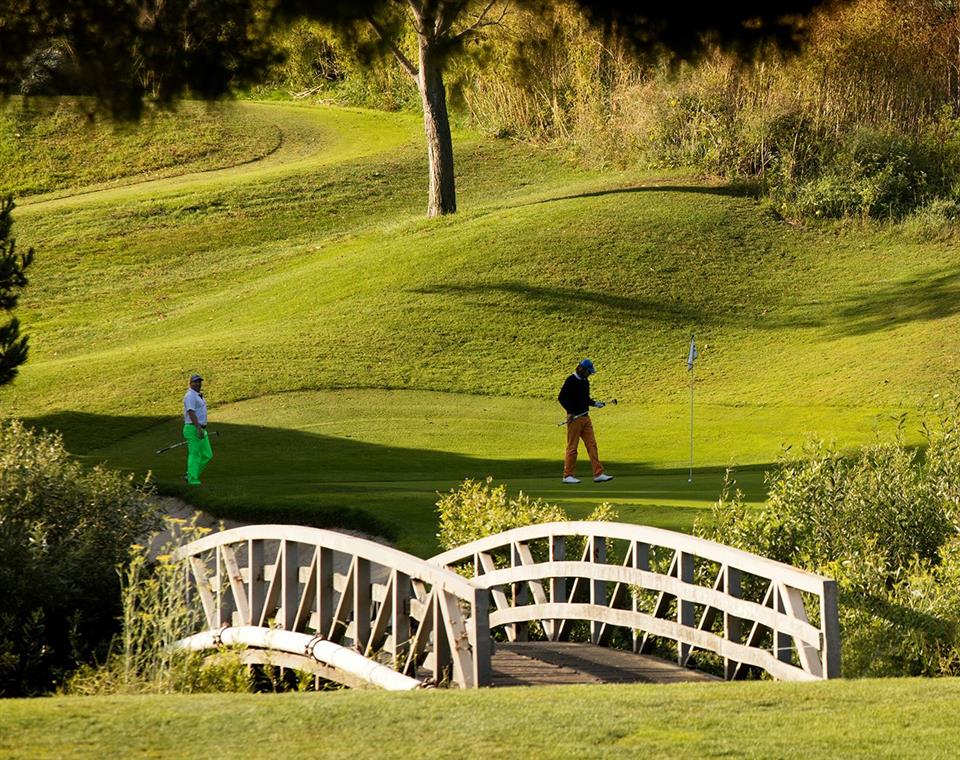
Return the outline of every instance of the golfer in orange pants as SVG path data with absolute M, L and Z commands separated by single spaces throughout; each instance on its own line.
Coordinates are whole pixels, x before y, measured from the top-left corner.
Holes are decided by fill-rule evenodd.
M 588 358 L 580 362 L 573 374 L 567 377 L 558 396 L 558 400 L 568 414 L 567 425 L 567 443 L 564 462 L 564 470 L 562 482 L 566 484 L 576 484 L 580 482 L 574 475 L 579 443 L 582 438 L 591 462 L 594 482 L 604 482 L 612 480 L 612 476 L 605 474 L 598 456 L 597 444 L 588 411 L 590 407 L 600 408 L 604 406 L 603 402 L 593 400 L 590 396 L 589 376 L 595 373 L 594 365 Z

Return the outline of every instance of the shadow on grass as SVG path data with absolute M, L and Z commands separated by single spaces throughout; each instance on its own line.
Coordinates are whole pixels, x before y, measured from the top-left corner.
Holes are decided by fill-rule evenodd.
M 858 297 L 849 297 L 839 307 L 835 316 L 837 332 L 843 335 L 858 336 L 896 328 L 904 324 L 933 321 L 953 316 L 960 313 L 960 270 L 945 271 L 940 270 L 907 280 L 890 284 Z
M 33 426 L 62 430 L 68 449 L 91 465 L 100 463 L 144 476 L 149 471 L 160 493 L 178 497 L 218 517 L 246 522 L 286 523 L 355 530 L 386 538 L 426 557 L 435 548 L 437 494 L 448 491 L 467 478 L 483 479 L 489 476 L 506 483 L 512 495 L 521 487 L 549 500 L 564 503 L 577 502 L 576 514 L 582 505 L 607 500 L 711 500 L 717 497 L 724 467 L 696 471 L 703 481 L 692 486 L 686 483 L 686 470 L 665 471 L 642 462 L 610 462 L 620 481 L 595 486 L 587 477 L 574 489 L 561 485 L 560 445 L 555 459 L 489 459 L 448 452 L 377 444 L 306 432 L 255 425 L 218 424 L 213 413 L 210 430 L 220 434 L 212 439 L 214 458 L 203 476 L 203 486 L 196 488 L 182 483 L 186 454 L 185 446 L 158 455 L 156 450 L 182 440 L 179 419 L 141 416 L 113 417 L 68 411 L 25 421 Z M 627 486 L 623 479 L 640 476 L 644 481 Z M 586 475 L 589 468 L 584 455 L 579 469 Z
M 519 205 L 539 205 L 563 201 L 619 195 L 642 193 L 677 193 L 731 197 L 748 197 L 755 198 L 759 197 L 759 191 L 755 186 L 748 184 L 733 184 L 720 186 L 678 185 L 650 185 L 605 189 L 542 199 Z
M 613 326 L 623 325 L 625 321 L 642 320 L 668 325 L 730 326 L 767 330 L 779 330 L 785 328 L 807 328 L 823 326 L 823 320 L 799 314 L 785 316 L 765 310 L 762 317 L 758 317 L 755 310 L 733 309 L 722 298 L 709 302 L 689 300 L 684 302 L 673 300 L 622 296 L 578 286 L 564 287 L 543 287 L 519 281 L 504 281 L 497 283 L 469 284 L 436 283 L 410 291 L 422 295 L 436 295 L 459 299 L 470 306 L 492 309 L 498 311 L 511 310 L 526 317 L 534 310 L 546 315 L 564 315 L 570 313 L 571 304 L 590 306 L 593 317 Z M 500 293 L 514 300 L 490 298 L 493 293 Z

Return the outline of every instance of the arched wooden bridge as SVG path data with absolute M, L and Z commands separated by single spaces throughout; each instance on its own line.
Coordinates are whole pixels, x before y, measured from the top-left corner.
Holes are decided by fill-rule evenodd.
M 283 525 L 248 526 L 212 534 L 181 548 L 176 556 L 192 570 L 191 603 L 198 607 L 198 630 L 179 644 L 193 650 L 211 650 L 223 645 L 239 645 L 247 661 L 297 668 L 346 685 L 407 689 L 433 683 L 467 688 L 507 683 L 536 683 L 539 679 L 502 676 L 519 660 L 527 670 L 564 668 L 571 658 L 637 677 L 624 680 L 677 680 L 704 667 L 731 680 L 759 670 L 781 680 L 814 680 L 839 677 L 839 632 L 836 584 L 828 578 L 693 536 L 644 526 L 601 522 L 558 522 L 524 527 L 486 538 L 424 560 L 374 542 L 331 531 Z

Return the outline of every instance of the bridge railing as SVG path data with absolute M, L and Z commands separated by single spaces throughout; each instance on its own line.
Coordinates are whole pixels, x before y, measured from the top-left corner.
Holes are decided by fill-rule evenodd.
M 243 641 L 267 640 L 250 634 L 252 629 L 301 633 L 309 655 L 319 642 L 329 642 L 351 648 L 368 658 L 382 661 L 402 673 L 422 681 L 447 681 L 462 688 L 489 684 L 491 640 L 489 634 L 487 590 L 477 588 L 459 574 L 389 547 L 337 532 L 286 525 L 256 525 L 212 534 L 179 548 L 176 558 L 189 566 L 192 579 L 192 602 L 202 609 L 200 617 L 207 629 L 187 638 L 192 642 L 218 642 L 241 638 L 217 635 L 228 627 L 244 632 Z M 284 664 L 291 661 L 264 650 L 262 661 Z M 347 683 L 346 674 L 318 671 L 314 671 Z
M 431 562 L 463 573 L 490 593 L 490 629 L 502 627 L 510 641 L 527 638 L 532 623 L 547 640 L 567 640 L 578 623 L 592 643 L 605 645 L 616 635 L 638 652 L 649 652 L 658 640 L 673 642 L 680 665 L 695 665 L 698 650 L 722 657 L 725 678 L 739 678 L 750 668 L 758 668 L 781 680 L 815 680 L 840 676 L 840 642 L 836 584 L 831 579 L 694 536 L 644 526 L 598 522 L 558 522 L 520 528 L 473 542 L 433 557 Z

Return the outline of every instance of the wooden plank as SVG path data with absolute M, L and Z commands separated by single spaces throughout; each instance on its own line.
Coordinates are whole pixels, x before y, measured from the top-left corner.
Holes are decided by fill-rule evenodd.
M 464 619 L 459 608 L 459 602 L 455 597 L 440 590 L 437 597 L 437 611 L 444 624 L 449 657 L 449 661 L 452 665 L 452 681 L 461 688 L 471 688 L 476 686 L 470 651 L 469 636 Z
M 210 534 L 177 549 L 175 559 L 180 560 L 214 548 L 219 545 L 254 539 L 259 540 L 292 541 L 303 545 L 320 546 L 352 556 L 359 556 L 381 566 L 398 569 L 412 577 L 419 577 L 432 585 L 438 583 L 468 603 L 472 599 L 473 588 L 467 579 L 435 562 L 424 560 L 391 547 L 344 533 L 302 526 L 286 525 L 250 525 Z
M 388 626 L 393 617 L 393 610 L 394 596 L 392 592 L 397 573 L 392 571 L 388 578 L 387 584 L 381 587 L 382 591 L 381 600 L 377 613 L 370 631 L 369 639 L 363 652 L 365 656 L 369 657 L 382 647 L 387 635 Z
M 538 606 L 537 613 L 542 616 L 580 620 L 590 616 L 624 627 L 631 626 L 646 630 L 651 634 L 701 648 L 746 664 L 761 667 L 782 680 L 820 680 L 797 667 L 778 661 L 769 650 L 727 641 L 713 633 L 679 625 L 675 619 L 656 618 L 646 613 L 635 613 L 629 610 L 613 610 L 604 606 L 595 606 L 583 603 Z M 510 616 L 520 614 L 523 610 L 508 610 L 491 613 L 491 627 L 512 623 Z
M 327 635 L 331 629 L 335 615 L 333 582 L 334 568 L 333 550 L 320 546 L 317 551 L 318 562 L 317 571 L 316 602 L 316 621 L 315 632 L 321 635 Z
M 297 614 L 298 602 L 300 597 L 299 590 L 299 568 L 298 543 L 291 541 L 282 541 L 282 581 L 281 596 L 282 600 L 280 613 L 280 627 L 285 630 L 291 631 L 295 630 L 294 624 Z
M 744 599 L 730 597 L 721 590 L 692 584 L 676 577 L 676 556 L 666 575 L 618 565 L 593 565 L 587 562 L 558 562 L 498 570 L 474 580 L 479 586 L 487 587 L 495 583 L 502 584 L 526 580 L 528 576 L 544 578 L 555 575 L 576 578 L 575 584 L 582 578 L 592 579 L 593 575 L 609 581 L 621 582 L 648 590 L 659 592 L 657 607 L 661 615 L 666 613 L 666 607 L 672 598 L 679 597 L 692 603 L 715 607 L 745 619 L 757 621 L 770 628 L 777 626 L 781 631 L 801 640 L 819 646 L 822 631 L 806 622 L 793 618 L 768 606 Z M 511 572 L 520 577 L 511 577 Z
M 497 609 L 506 609 L 511 606 L 505 592 L 501 589 L 494 586 L 488 586 L 484 584 L 483 588 L 489 588 L 495 605 Z M 497 570 L 494 560 L 491 554 L 487 553 L 477 553 L 477 557 L 484 576 L 496 572 Z M 513 629 L 507 629 L 507 635 L 510 640 L 514 640 L 514 633 Z
M 249 605 L 241 571 L 233 547 L 229 545 L 220 546 L 222 560 L 226 570 L 234 604 L 240 619 L 245 625 L 249 619 Z
M 196 589 L 200 598 L 206 621 L 209 629 L 216 629 L 220 627 L 215 599 L 211 587 L 207 565 L 200 557 L 190 557 L 190 566 L 194 576 Z
M 604 537 L 594 536 L 587 541 L 591 549 L 590 562 L 595 567 L 606 566 L 606 541 Z M 593 579 L 590 584 L 590 602 L 594 605 L 606 605 L 606 581 L 601 578 L 597 578 L 597 574 L 593 574 Z M 599 643 L 603 625 L 602 621 L 590 621 L 591 641 L 594 645 Z
M 693 628 L 696 622 L 694 602 L 690 601 L 687 594 L 677 596 L 677 620 L 679 625 L 684 628 Z M 679 579 L 683 585 L 677 588 L 686 588 L 693 585 L 694 577 L 694 556 L 686 552 L 680 552 L 679 561 Z M 686 662 L 690 653 L 690 646 L 683 642 L 678 642 L 678 663 L 682 665 Z
M 820 620 L 824 631 L 823 656 L 824 676 L 829 679 L 841 677 L 841 637 L 838 608 L 838 590 L 836 581 L 824 581 L 820 603 Z
M 528 599 L 528 584 L 520 583 L 511 583 L 511 598 L 512 606 L 526 606 Z M 518 623 L 513 626 L 513 635 L 509 639 L 513 641 L 524 641 L 528 639 L 528 626 L 527 622 L 528 618 L 524 618 L 522 622 Z M 523 565 L 518 544 L 515 543 L 510 545 L 511 570 Z
M 360 652 L 365 651 L 369 642 L 371 622 L 371 572 L 370 561 L 364 558 L 356 557 L 355 564 L 353 589 L 354 645 Z
M 682 667 L 655 657 L 583 643 L 561 642 L 529 642 L 516 644 L 502 643 L 498 645 L 492 661 L 492 685 L 497 686 L 584 684 L 593 683 L 649 683 L 712 682 L 718 680 L 715 676 Z
M 345 587 L 338 599 L 326 638 L 335 643 L 340 643 L 346 635 L 352 611 L 354 571 L 356 564 L 356 557 L 353 557 L 346 579 Z
M 475 541 L 432 557 L 429 561 L 438 564 L 454 564 L 478 551 L 493 551 L 515 542 L 524 542 L 548 536 L 598 536 L 611 539 L 641 541 L 652 545 L 685 552 L 724 565 L 733 566 L 745 572 L 768 579 L 775 577 L 791 586 L 803 591 L 820 595 L 823 589 L 823 582 L 831 579 L 795 567 L 695 536 L 652 527 L 625 523 L 570 521 L 526 526 Z
M 567 578 L 550 575 L 549 585 L 550 592 L 549 597 L 549 602 L 567 601 L 566 594 Z M 565 558 L 566 548 L 565 538 L 561 536 L 551 536 L 549 538 L 549 556 L 550 562 L 563 562 Z M 560 626 L 560 620 L 550 620 L 548 628 L 545 623 L 545 631 L 549 640 L 554 641 L 559 640 Z
M 797 641 L 797 647 L 798 657 L 804 670 L 819 678 L 823 678 L 823 669 L 819 649 L 803 641 Z M 801 595 L 799 590 L 781 585 L 780 590 L 785 609 L 790 616 L 804 621 L 808 620 Z
M 413 591 L 412 590 L 409 577 L 396 569 L 393 574 L 391 611 L 392 613 L 391 624 L 393 643 L 393 668 L 399 670 L 407 660 L 411 641 L 411 628 L 409 608 Z
M 431 595 L 424 603 L 424 614 L 412 638 L 407 657 L 404 664 L 403 673 L 412 677 L 417 677 L 416 672 L 419 665 L 426 659 L 429 648 L 429 638 L 434 626 L 434 615 L 432 614 L 433 596 Z
M 293 630 L 305 632 L 312 619 L 311 613 L 314 609 L 316 598 L 319 548 L 315 548 L 309 565 L 305 570 L 301 567 L 300 580 L 305 586 L 299 600 L 293 626 Z
M 665 588 L 661 588 L 654 609 L 652 617 L 656 619 L 664 618 L 668 612 L 671 599 L 676 598 L 676 592 L 672 596 Z M 664 580 L 670 580 L 677 572 L 678 560 L 679 552 L 674 552 Z M 652 646 L 650 641 L 651 631 L 644 629 L 644 635 L 640 647 L 640 653 L 647 653 Z M 653 589 L 653 584 L 643 583 L 641 587 Z M 654 574 L 658 580 L 662 577 L 658 574 Z
M 269 627 L 267 624 L 271 616 L 276 610 L 279 604 L 282 581 L 282 573 L 274 572 L 275 568 L 279 567 L 282 555 L 282 544 L 278 544 L 277 553 L 274 564 L 264 564 L 264 578 L 269 580 L 269 584 L 266 591 L 262 608 L 257 624 L 262 627 Z
M 723 567 L 724 591 L 729 598 L 740 598 L 742 591 L 742 572 L 735 568 Z M 743 629 L 742 620 L 727 610 L 724 610 L 724 638 L 735 643 L 740 643 Z M 725 679 L 732 680 L 739 665 L 740 664 L 726 657 L 724 663 Z
M 250 539 L 247 543 L 248 565 L 248 593 L 249 617 L 245 622 L 250 625 L 256 625 L 260 621 L 265 601 L 266 591 L 266 583 L 264 574 L 265 560 L 265 549 L 263 540 Z

